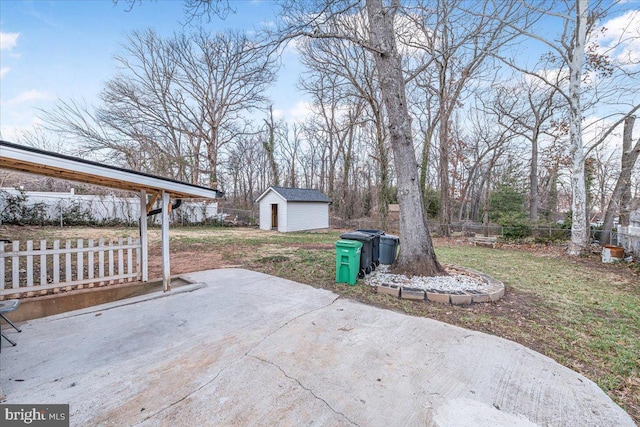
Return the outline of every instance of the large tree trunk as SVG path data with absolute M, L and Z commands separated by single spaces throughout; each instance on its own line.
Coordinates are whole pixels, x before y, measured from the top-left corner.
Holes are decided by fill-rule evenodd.
M 370 41 L 377 53 L 374 54 L 376 66 L 380 77 L 380 86 L 389 122 L 389 134 L 394 157 L 398 181 L 398 200 L 400 207 L 401 250 L 395 266 L 395 270 L 411 274 L 432 275 L 443 274 L 444 272 L 436 257 L 426 222 L 419 181 L 417 161 L 413 144 L 411 122 L 407 106 L 404 77 L 402 71 L 401 58 L 397 50 L 394 27 L 394 18 L 399 4 L 399 0 L 393 0 L 390 9 L 383 8 L 382 0 L 367 0 L 366 5 L 370 28 Z
M 273 110 L 271 105 L 269 108 L 269 120 L 264 120 L 267 126 L 268 132 L 268 141 L 263 141 L 263 148 L 265 149 L 269 162 L 271 173 L 271 181 L 272 185 L 276 186 L 280 186 L 279 179 L 279 173 L 277 163 L 275 157 L 275 126 L 273 118 Z M 293 184 L 292 187 L 296 187 Z
M 449 98 L 450 94 L 447 85 L 447 77 L 448 59 L 443 58 L 438 64 L 439 74 L 439 115 L 440 119 L 439 136 L 439 167 L 438 172 L 440 192 L 439 221 L 440 219 L 440 234 L 445 237 L 450 237 L 451 211 L 450 188 L 449 177 L 449 159 L 450 143 L 449 139 L 450 127 L 450 116 L 452 108 L 448 108 L 447 103 L 450 102 Z M 442 34 L 443 52 L 447 51 L 449 38 L 446 24 L 443 25 Z
M 483 233 L 484 237 L 489 237 L 489 176 L 491 172 L 491 168 L 489 168 L 486 175 L 486 179 L 484 183 L 483 198 L 483 216 L 482 220 L 483 226 Z
M 218 159 L 217 142 L 218 136 L 217 131 L 214 127 L 211 132 L 211 137 L 207 144 L 207 159 L 209 163 L 210 173 L 210 178 L 209 187 L 214 189 L 218 189 L 218 182 L 217 171 Z
M 450 201 L 449 168 L 449 120 L 445 113 L 442 117 L 440 128 L 439 163 L 439 172 L 438 172 L 440 188 L 440 205 L 439 210 L 440 230 L 440 234 L 445 237 L 450 237 L 451 216 Z
M 635 122 L 635 117 L 631 116 L 626 119 L 624 123 L 622 157 L 622 166 L 620 175 L 617 180 L 605 214 L 603 228 L 600 243 L 601 245 L 610 244 L 610 236 L 613 226 L 613 220 L 616 213 L 620 210 L 620 225 L 629 226 L 629 207 L 631 196 L 631 174 L 634 166 L 640 153 L 640 138 L 636 143 L 633 149 L 631 149 L 632 141 L 632 133 Z
M 382 121 L 384 120 L 382 114 L 375 112 L 376 122 L 375 121 L 376 130 L 376 142 L 377 154 L 379 158 L 379 169 L 380 179 L 378 192 L 379 196 L 379 210 L 385 219 L 388 213 L 389 198 L 388 181 L 389 167 L 388 150 L 385 146 L 385 136 L 382 128 L 383 124 Z
M 530 175 L 529 217 L 532 222 L 536 222 L 538 219 L 538 139 L 539 129 L 537 126 L 533 134 L 531 143 L 532 143 Z
M 586 253 L 589 246 L 589 233 L 587 215 L 587 199 L 585 177 L 585 159 L 582 136 L 582 115 L 580 99 L 581 93 L 582 67 L 583 67 L 588 14 L 588 0 L 576 0 L 576 22 L 573 48 L 570 56 L 571 60 L 569 65 L 570 75 L 569 100 L 570 126 L 570 152 L 572 163 L 571 185 L 572 189 L 572 216 L 571 241 L 567 251 L 569 255 L 578 256 Z
M 429 161 L 430 148 L 433 134 L 433 126 L 429 125 L 427 129 L 423 134 L 423 145 L 421 158 L 420 175 L 420 187 L 423 193 L 422 197 L 425 204 L 426 209 L 429 203 L 428 199 L 428 189 L 426 184 Z
M 549 175 L 548 179 L 547 192 L 546 208 L 547 212 L 547 219 L 551 221 L 555 221 L 557 216 L 558 208 L 558 178 L 557 180 L 558 172 L 558 163 L 557 161 L 553 168 L 549 170 Z

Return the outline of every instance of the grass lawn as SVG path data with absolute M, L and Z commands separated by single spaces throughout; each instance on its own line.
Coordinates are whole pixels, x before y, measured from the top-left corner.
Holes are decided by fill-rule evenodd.
M 637 266 L 602 264 L 596 255 L 577 259 L 566 257 L 561 247 L 503 245 L 497 249 L 474 247 L 464 241 L 435 239 L 436 251 L 441 262 L 469 267 L 486 273 L 505 283 L 506 296 L 496 303 L 476 304 L 464 307 L 402 300 L 374 292 L 360 281 L 354 286 L 335 283 L 335 254 L 333 244 L 339 237 L 340 232 L 318 233 L 290 233 L 284 234 L 247 229 L 211 228 L 172 228 L 171 233 L 172 274 L 231 266 L 240 266 L 330 290 L 349 298 L 380 307 L 434 319 L 513 340 L 547 356 L 593 380 L 640 423 L 640 279 Z M 12 227 L 1 233 L 21 240 L 50 238 L 105 237 L 137 234 L 135 229 L 32 228 Z M 160 231 L 153 228 L 150 232 L 151 248 L 150 277 L 159 276 Z

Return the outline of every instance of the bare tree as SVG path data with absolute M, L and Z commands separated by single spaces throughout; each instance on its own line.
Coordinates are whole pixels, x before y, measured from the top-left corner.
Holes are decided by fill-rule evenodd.
M 545 24 L 548 28 L 548 20 L 555 20 L 561 30 L 559 34 L 545 37 L 534 26 L 522 27 L 508 26 L 533 41 L 540 43 L 551 51 L 550 58 L 554 59 L 557 68 L 566 75 L 566 79 L 557 80 L 549 79 L 547 70 L 532 70 L 512 60 L 496 56 L 516 70 L 538 79 L 548 85 L 557 89 L 559 95 L 566 99 L 571 163 L 572 215 L 571 241 L 567 252 L 572 255 L 580 255 L 587 251 L 589 244 L 588 220 L 587 216 L 588 204 L 585 180 L 585 162 L 587 155 L 583 138 L 583 110 L 590 105 L 586 103 L 586 96 L 590 91 L 593 95 L 592 106 L 596 101 L 604 103 L 602 81 L 615 82 L 622 76 L 628 77 L 628 72 L 622 67 L 618 67 L 619 73 L 614 73 L 615 68 L 609 56 L 598 51 L 597 46 L 593 41 L 589 42 L 588 36 L 598 22 L 616 3 L 596 0 L 595 4 L 589 7 L 589 0 L 573 0 L 566 2 L 532 1 L 526 5 L 539 17 L 546 16 Z M 617 104 L 623 103 L 619 85 L 615 85 L 609 93 L 610 98 L 618 98 Z M 628 42 L 627 37 L 620 37 L 618 45 L 623 42 Z M 601 77 L 594 80 L 593 76 Z
M 487 107 L 494 112 L 498 122 L 503 127 L 508 128 L 528 141 L 531 147 L 531 155 L 529 175 L 529 219 L 534 222 L 538 220 L 538 207 L 539 203 L 538 186 L 539 175 L 538 171 L 540 138 L 549 133 L 551 121 L 556 111 L 562 107 L 562 100 L 557 97 L 557 85 L 549 86 L 535 79 L 524 77 L 514 85 L 503 85 L 498 87 L 495 96 L 495 103 Z
M 192 124 L 199 136 L 205 140 L 210 170 L 210 184 L 216 186 L 218 157 L 222 148 L 238 135 L 237 123 L 244 120 L 242 116 L 253 109 L 262 107 L 267 101 L 263 91 L 273 82 L 275 77 L 271 58 L 264 49 L 259 49 L 253 40 L 243 33 L 234 31 L 212 34 L 201 30 L 190 37 L 184 36 L 176 38 L 173 53 L 178 55 L 182 76 L 186 83 L 180 87 L 199 103 L 200 110 L 196 118 L 201 122 Z
M 488 221 L 488 194 L 491 183 L 491 174 L 495 166 L 503 155 L 511 149 L 510 144 L 518 134 L 511 128 L 495 126 L 496 117 L 488 113 L 485 108 L 479 107 L 466 117 L 465 122 L 473 124 L 471 130 L 466 138 L 465 151 L 458 155 L 463 166 L 466 170 L 466 177 L 461 177 L 460 204 L 458 214 L 458 220 L 462 220 L 466 211 L 468 218 L 477 219 L 480 201 L 484 200 L 485 216 L 484 220 Z M 471 209 L 467 209 L 471 201 Z
M 363 120 L 371 122 L 374 132 L 373 151 L 370 155 L 375 161 L 379 178 L 377 188 L 379 209 L 385 216 L 389 200 L 389 165 L 390 161 L 386 130 L 384 124 L 384 113 L 375 65 L 370 52 L 360 46 L 347 41 L 323 39 L 313 39 L 302 44 L 301 50 L 303 63 L 318 72 L 336 76 L 341 79 L 336 82 L 346 97 L 352 98 L 354 103 L 359 103 L 359 98 L 365 102 L 367 111 L 363 111 Z M 354 14 L 341 17 L 341 24 L 356 33 L 366 26 L 365 17 L 361 14 Z
M 615 187 L 608 204 L 603 222 L 603 227 L 600 242 L 603 245 L 610 243 L 610 236 L 613 226 L 614 215 L 619 211 L 620 215 L 620 225 L 629 226 L 629 216 L 631 197 L 631 174 L 635 164 L 640 154 L 640 137 L 632 148 L 632 134 L 635 121 L 635 116 L 625 118 L 622 142 L 622 155 L 621 159 L 622 167 L 621 172 L 616 182 Z
M 265 119 L 265 123 L 267 130 L 267 134 L 265 138 L 263 138 L 262 144 L 268 157 L 271 174 L 271 180 L 273 185 L 278 186 L 280 185 L 279 180 L 279 171 L 275 156 L 276 140 L 276 124 L 274 123 L 273 112 L 273 107 L 269 106 L 269 120 Z
M 443 270 L 436 258 L 425 218 L 418 178 L 418 166 L 415 155 L 411 122 L 406 99 L 406 89 L 401 58 L 396 41 L 395 20 L 400 8 L 400 1 L 392 0 L 388 6 L 383 5 L 382 0 L 368 0 L 363 4 L 357 1 L 342 1 L 336 0 L 329 2 L 302 2 L 288 1 L 283 3 L 283 19 L 276 35 L 279 42 L 301 37 L 320 38 L 351 42 L 366 49 L 373 55 L 379 80 L 380 90 L 387 117 L 390 142 L 393 153 L 398 182 L 398 199 L 400 206 L 400 230 L 403 240 L 401 251 L 397 261 L 397 268 L 415 274 L 433 275 L 442 274 Z M 344 15 L 366 13 L 368 27 L 356 31 L 342 24 Z
M 606 210 L 609 197 L 614 188 L 616 180 L 620 175 L 619 161 L 617 157 L 617 153 L 608 146 L 603 144 L 596 149 L 592 151 L 590 156 L 586 161 L 587 167 L 590 167 L 591 176 L 587 173 L 588 181 L 588 191 L 590 210 L 589 214 L 590 222 L 594 222 L 597 218 L 602 219 Z
M 117 156 L 113 159 L 132 168 L 215 187 L 218 183 L 218 169 L 223 149 L 238 136 L 246 132 L 246 112 L 265 105 L 264 89 L 274 80 L 274 71 L 270 57 L 260 50 L 250 38 L 239 32 L 211 33 L 201 30 L 189 35 L 181 33 L 165 40 L 149 29 L 148 31 L 131 33 L 123 47 L 125 52 L 117 57 L 121 72 L 106 83 L 101 96 L 103 104 L 93 111 L 73 101 L 62 102 L 52 111 L 44 113 L 44 119 L 49 129 L 74 136 L 88 150 Z
M 226 170 L 229 175 L 233 176 L 234 185 L 232 195 L 236 205 L 243 209 L 250 209 L 253 204 L 254 197 L 268 185 L 267 177 L 263 172 L 268 171 L 269 159 L 259 142 L 261 135 L 256 133 L 252 134 L 246 133 L 235 138 L 234 143 L 230 148 L 230 152 L 228 157 Z
M 335 197 L 336 172 L 343 145 L 347 136 L 348 126 L 344 121 L 344 109 L 349 107 L 348 97 L 340 88 L 340 77 L 332 74 L 326 74 L 321 70 L 313 69 L 305 78 L 300 80 L 300 87 L 311 95 L 314 108 L 317 115 L 312 126 L 307 125 L 307 132 L 311 129 L 315 130 L 315 135 L 310 135 L 313 142 L 324 146 L 323 165 L 323 170 L 321 175 L 326 183 L 322 186 L 331 197 Z
M 298 166 L 302 149 L 302 125 L 295 123 L 290 127 L 284 122 L 281 131 L 281 149 L 283 161 L 285 163 L 286 179 L 287 186 L 298 187 Z
M 406 90 L 401 58 L 396 43 L 394 22 L 400 5 L 399 1 L 394 0 L 389 7 L 384 7 L 381 0 L 367 0 L 366 9 L 370 27 L 369 39 L 377 67 L 384 104 L 387 112 L 390 140 L 393 151 L 398 181 L 398 200 L 400 207 L 400 229 L 403 239 L 402 249 L 397 262 L 401 270 L 427 275 L 434 275 L 443 271 L 436 257 L 426 221 L 421 189 L 419 185 L 418 166 L 415 155 L 411 122 L 407 105 Z
M 406 42 L 412 47 L 426 50 L 427 60 L 411 71 L 410 76 L 423 72 L 425 68 L 433 66 L 435 81 L 422 83 L 433 93 L 438 95 L 438 112 L 434 119 L 438 121 L 439 163 L 438 170 L 440 194 L 440 221 L 442 225 L 441 234 L 448 235 L 452 215 L 451 204 L 449 156 L 451 151 L 451 131 L 453 114 L 469 91 L 470 81 L 484 77 L 480 71 L 492 54 L 514 38 L 515 34 L 506 23 L 521 22 L 522 7 L 516 1 L 504 1 L 497 3 L 491 1 L 467 2 L 456 0 L 438 0 L 434 6 L 431 2 L 420 3 L 406 14 L 407 18 L 413 21 L 417 30 L 423 33 Z

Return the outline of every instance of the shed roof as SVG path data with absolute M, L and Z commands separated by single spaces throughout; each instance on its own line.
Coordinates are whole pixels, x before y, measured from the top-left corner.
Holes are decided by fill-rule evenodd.
M 258 203 L 271 189 L 287 201 L 296 202 L 314 202 L 331 203 L 331 199 L 317 189 L 306 189 L 274 186 L 270 186 L 263 194 L 256 199 Z
M 217 190 L 144 173 L 125 169 L 74 157 L 11 143 L 0 140 L 0 168 L 13 170 L 109 187 L 123 190 L 136 191 L 144 190 L 151 194 L 164 191 L 174 198 L 214 198 L 221 197 L 224 193 Z

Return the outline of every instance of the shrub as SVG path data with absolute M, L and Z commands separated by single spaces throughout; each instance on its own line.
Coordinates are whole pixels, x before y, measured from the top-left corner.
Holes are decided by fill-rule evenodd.
M 47 223 L 49 219 L 47 213 L 45 204 L 40 202 L 32 205 L 28 205 L 25 191 L 16 187 L 18 194 L 12 194 L 3 190 L 0 191 L 0 200 L 3 206 L 0 216 L 1 222 L 10 224 L 23 225 L 43 225 Z
M 508 240 L 521 239 L 525 238 L 531 235 L 531 227 L 529 222 L 524 215 L 517 214 L 504 214 L 499 218 L 498 222 L 503 228 L 503 232 L 504 238 Z
M 63 225 L 75 226 L 80 225 L 93 225 L 97 223 L 90 209 L 81 207 L 83 206 L 77 201 L 71 201 L 68 205 L 64 206 L 62 202 L 58 203 L 57 211 L 61 213 Z

